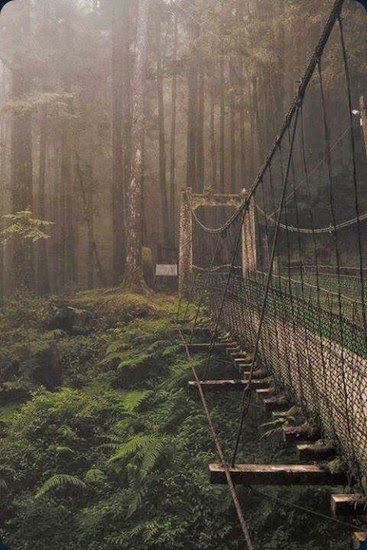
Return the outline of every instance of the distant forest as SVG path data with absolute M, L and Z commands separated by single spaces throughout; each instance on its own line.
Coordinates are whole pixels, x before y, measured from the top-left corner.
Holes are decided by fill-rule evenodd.
M 199 192 L 210 187 L 217 192 L 239 193 L 250 186 L 273 140 L 333 2 L 314 0 L 189 0 L 138 2 L 131 0 L 17 0 L 4 7 L 0 20 L 0 173 L 3 244 L 1 248 L 1 295 L 7 295 L 22 286 L 43 294 L 121 283 L 131 262 L 125 258 L 142 243 L 149 264 L 150 250 L 154 261 L 176 262 L 180 191 L 187 186 Z M 353 99 L 358 110 L 359 95 L 366 89 L 366 20 L 357 2 L 347 2 L 345 21 L 353 81 Z M 337 98 L 344 93 L 337 41 L 330 41 L 323 69 L 330 118 L 336 120 L 334 141 L 345 129 Z M 129 191 L 136 166 L 136 130 L 143 136 L 140 165 L 143 187 L 132 203 Z M 312 189 L 316 205 L 325 193 L 322 181 Z M 318 116 L 305 120 L 310 136 Z M 357 154 L 365 155 L 361 131 Z M 346 201 L 340 181 L 340 198 L 343 209 Z M 135 231 L 132 250 L 128 232 Z

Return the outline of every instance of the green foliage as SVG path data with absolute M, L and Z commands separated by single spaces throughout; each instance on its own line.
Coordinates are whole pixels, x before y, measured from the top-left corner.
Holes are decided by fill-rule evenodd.
M 160 306 L 156 297 L 142 300 L 119 297 L 124 306 L 138 303 L 148 314 L 142 319 L 130 313 L 129 320 L 122 321 L 119 313 L 115 328 L 103 323 L 105 314 L 111 322 L 111 310 L 104 310 L 105 300 L 95 294 L 77 305 L 80 296 L 63 305 L 50 301 L 41 305 L 29 297 L 30 313 L 25 322 L 19 314 L 20 300 L 7 304 L 0 319 L 6 329 L 5 337 L 11 350 L 17 349 L 12 339 L 18 339 L 26 324 L 29 328 L 28 358 L 36 362 L 37 352 L 56 337 L 63 374 L 64 386 L 52 392 L 40 387 L 34 391 L 27 402 L 12 409 L 10 414 L 4 412 L 4 431 L 0 440 L 0 489 L 3 513 L 0 524 L 0 534 L 9 545 L 20 550 L 35 547 L 44 550 L 55 547 L 64 550 L 119 550 L 163 549 L 234 550 L 244 547 L 226 488 L 210 486 L 207 479 L 207 464 L 215 459 L 204 413 L 196 397 L 187 392 L 187 380 L 192 376 L 191 365 L 177 345 L 177 328 L 173 321 L 174 301 L 163 298 Z M 327 548 L 330 533 L 323 531 L 323 522 L 310 522 L 303 513 L 292 514 L 289 510 L 259 497 L 239 491 L 257 547 L 278 550 L 301 548 L 312 550 Z M 258 412 L 254 409 L 247 420 L 238 460 L 263 462 L 278 455 L 285 461 L 283 445 L 275 439 L 260 440 Z M 237 427 L 239 403 L 232 395 L 208 395 L 209 405 L 226 455 L 230 454 Z M 72 304 L 77 311 L 69 333 L 59 329 L 49 330 L 62 307 Z M 324 494 L 310 495 L 296 490 L 286 497 L 312 508 L 325 506 Z M 96 314 L 100 305 L 101 323 L 79 333 L 80 318 Z M 332 548 L 339 549 L 337 539 L 344 540 L 336 529 Z M 27 351 L 17 352 L 17 360 L 23 365 Z M 202 368 L 203 358 L 199 356 L 194 359 L 198 372 Z M 8 315 L 16 320 L 17 328 L 11 331 Z M 274 493 L 284 497 L 280 490 Z
M 79 489 L 86 489 L 87 487 L 86 483 L 85 483 L 77 477 L 65 474 L 56 474 L 44 483 L 41 488 L 37 491 L 36 498 L 42 497 L 47 493 L 58 489 L 62 489 L 68 487 Z
M 7 227 L 1 231 L 2 237 L 2 242 L 4 243 L 13 238 L 24 239 L 34 242 L 44 239 L 48 239 L 50 235 L 44 231 L 48 228 L 53 225 L 53 222 L 38 219 L 34 218 L 33 213 L 28 210 L 24 211 L 20 211 L 14 214 L 7 214 L 2 216 L 5 221 L 8 222 Z

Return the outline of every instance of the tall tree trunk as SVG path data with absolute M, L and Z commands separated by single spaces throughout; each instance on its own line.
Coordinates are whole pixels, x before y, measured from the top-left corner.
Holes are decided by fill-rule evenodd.
M 198 191 L 202 192 L 204 187 L 205 177 L 205 169 L 204 146 L 204 130 L 205 108 L 205 76 L 203 68 L 200 66 L 198 80 L 199 84 L 198 89 L 198 103 L 197 126 L 197 140 L 196 154 L 197 156 L 196 165 L 197 175 L 196 173 Z
M 219 148 L 219 168 L 220 172 L 219 191 L 223 193 L 225 190 L 225 74 L 224 55 L 223 52 L 220 56 L 220 125 Z
M 124 74 L 124 65 L 126 62 L 126 35 L 124 32 L 124 17 L 127 17 L 128 4 L 128 0 L 113 0 L 112 9 L 112 162 L 113 166 L 112 183 L 112 224 L 113 242 L 112 249 L 112 272 L 113 282 L 118 283 L 121 279 L 124 267 L 124 166 L 123 143 L 123 91 L 125 83 Z
M 198 25 L 190 19 L 190 38 L 192 46 L 188 63 L 187 81 L 188 85 L 187 127 L 187 186 L 193 188 L 194 191 L 198 191 L 197 164 L 197 134 L 198 100 L 198 88 L 199 84 L 198 77 L 198 54 L 196 44 L 199 32 Z
M 40 131 L 39 154 L 38 190 L 38 217 L 41 219 L 46 219 L 46 194 L 45 190 L 46 182 L 46 170 L 47 148 L 47 105 L 41 106 L 40 119 Z M 42 238 L 38 244 L 37 267 L 37 280 L 38 292 L 41 294 L 48 294 L 50 290 L 49 270 L 48 261 L 47 244 L 45 240 Z
M 11 151 L 11 189 L 12 211 L 16 212 L 33 208 L 32 154 L 32 114 L 26 110 L 20 113 L 14 112 L 12 122 Z M 14 35 L 15 48 L 14 63 L 14 68 L 12 72 L 12 100 L 25 100 L 31 91 L 31 81 L 29 69 L 21 52 L 27 51 L 28 46 L 27 41 L 30 35 L 30 1 L 28 0 L 22 5 L 22 21 L 19 21 L 19 30 Z M 12 243 L 11 266 L 11 290 L 14 291 L 22 289 L 33 290 L 35 282 L 33 259 L 33 248 L 29 240 L 17 239 Z
M 164 93 L 164 78 L 162 56 L 161 23 L 160 25 L 161 14 L 160 10 L 157 10 L 156 19 L 156 31 L 157 77 L 158 118 L 159 146 L 159 175 L 161 202 L 161 214 L 163 238 L 163 244 L 165 247 L 169 246 L 170 238 L 168 197 L 167 192 L 166 156 L 165 116 Z
M 230 186 L 230 190 L 234 193 L 238 192 L 237 183 L 237 162 L 236 139 L 236 105 L 235 101 L 236 85 L 235 72 L 233 64 L 235 62 L 231 61 L 229 69 L 231 87 L 230 98 L 230 164 L 231 162 L 230 175 L 231 179 Z
M 177 114 L 177 69 L 176 67 L 178 51 L 178 19 L 176 11 L 174 17 L 174 31 L 173 54 L 173 64 L 174 64 L 172 80 L 171 121 L 170 157 L 170 221 L 171 247 L 176 248 L 176 214 L 175 216 L 176 208 L 176 136 Z
M 144 107 L 145 93 L 148 19 L 150 0 L 140 0 L 138 14 L 136 49 L 136 55 L 133 79 L 133 117 L 132 140 L 132 165 L 130 181 L 127 189 L 126 204 L 126 261 L 125 284 L 133 292 L 146 292 L 148 288 L 143 277 L 142 254 L 142 219 L 143 215 L 142 208 L 143 153 L 142 149 L 145 121 L 145 111 Z
M 240 98 L 239 114 L 240 138 L 240 180 L 241 188 L 248 188 L 253 182 L 247 182 L 246 157 L 246 148 L 245 115 L 246 106 L 245 101 L 246 96 L 245 93 L 245 81 L 244 62 L 242 59 L 241 64 L 241 88 L 242 92 Z
M 213 190 L 218 191 L 217 165 L 217 149 L 216 145 L 215 124 L 215 91 L 213 85 L 210 94 L 210 144 L 211 162 L 212 186 Z
M 94 207 L 94 187 L 92 167 L 88 164 L 83 172 L 80 161 L 79 154 L 76 154 L 76 168 L 77 176 L 84 214 L 84 219 L 87 226 L 87 254 L 88 258 L 87 271 L 87 282 L 89 289 L 94 287 L 94 268 L 96 265 L 99 282 L 104 286 L 107 286 L 107 282 L 102 265 L 95 236 Z

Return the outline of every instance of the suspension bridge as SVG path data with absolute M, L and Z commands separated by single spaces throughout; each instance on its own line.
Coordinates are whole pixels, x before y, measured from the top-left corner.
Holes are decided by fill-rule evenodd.
M 236 491 L 236 484 L 245 485 L 262 494 L 256 485 L 328 485 L 349 487 L 349 492 L 331 495 L 333 515 L 325 515 L 325 519 L 343 523 L 338 514 L 348 510 L 356 514 L 366 511 L 367 441 L 367 317 L 366 309 L 367 199 L 365 184 L 367 173 L 367 120 L 364 100 L 354 87 L 343 17 L 344 0 L 336 0 L 277 137 L 253 185 L 239 195 L 220 195 L 211 191 L 199 195 L 186 188 L 182 195 L 180 231 L 180 295 L 183 302 L 196 304 L 196 314 L 191 321 L 189 334 L 182 332 L 182 346 L 190 359 L 196 350 L 207 353 L 204 374 L 199 376 L 194 366 L 191 387 L 199 391 L 218 456 L 218 463 L 209 465 L 211 483 L 228 485 L 247 547 L 253 546 Z M 273 419 L 286 419 L 295 414 L 299 422 L 283 428 L 285 440 L 297 445 L 301 463 L 290 465 L 240 464 L 237 459 L 243 428 L 255 395 Z M 241 391 L 241 411 L 232 456 L 225 457 L 207 403 L 206 392 L 215 391 Z M 339 64 L 340 90 L 337 98 L 330 97 L 324 63 L 331 43 Z M 227 353 L 238 371 L 238 379 L 214 379 L 211 373 L 218 352 Z M 196 341 L 202 308 L 210 312 L 208 341 Z M 353 548 L 358 548 L 367 538 L 367 529 L 358 531 L 349 523 L 353 536 Z M 330 105 L 335 102 L 340 116 L 336 119 L 330 115 Z M 329 464 L 338 456 L 340 467 L 336 472 Z M 355 112 L 361 117 L 361 126 L 355 123 Z

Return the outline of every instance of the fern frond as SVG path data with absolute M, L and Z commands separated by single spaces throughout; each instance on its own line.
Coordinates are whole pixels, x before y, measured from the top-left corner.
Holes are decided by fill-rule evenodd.
M 123 403 L 124 407 L 128 412 L 132 412 L 140 406 L 146 398 L 152 394 L 152 391 L 148 390 L 135 390 L 137 391 L 132 391 L 127 394 L 123 399 Z
M 42 486 L 36 493 L 36 498 L 40 498 L 50 491 L 60 488 L 64 488 L 68 486 L 80 489 L 86 489 L 87 487 L 86 483 L 85 483 L 77 477 L 65 474 L 56 474 L 46 481 Z
M 85 481 L 88 483 L 97 483 L 105 481 L 106 477 L 104 473 L 100 470 L 96 468 L 93 468 L 86 472 L 85 477 Z
M 141 435 L 137 435 L 121 446 L 119 450 L 113 455 L 109 461 L 111 463 L 116 462 L 135 455 L 140 458 L 141 458 L 144 471 L 153 467 L 157 459 L 163 448 L 163 442 L 162 438 L 152 435 Z

